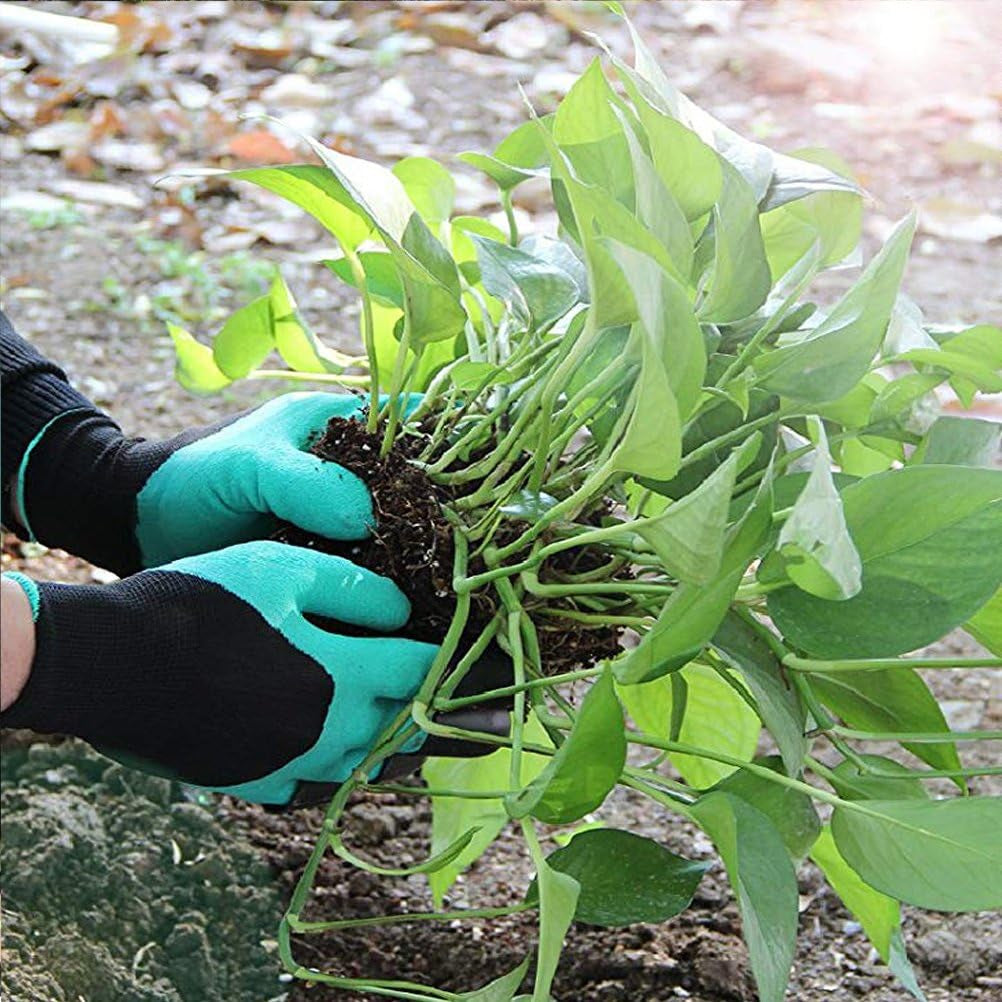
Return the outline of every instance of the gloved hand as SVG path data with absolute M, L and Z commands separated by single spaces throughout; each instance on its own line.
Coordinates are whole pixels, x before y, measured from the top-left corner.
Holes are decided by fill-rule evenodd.
M 321 460 L 306 451 L 312 437 L 323 430 L 330 417 L 355 417 L 365 404 L 359 397 L 326 393 L 294 393 L 275 399 L 244 415 L 213 426 L 191 430 L 169 440 L 156 442 L 126 438 L 110 417 L 91 407 L 70 411 L 50 422 L 27 450 L 16 484 L 21 521 L 41 542 L 69 550 L 123 576 L 180 558 L 267 536 L 281 520 L 329 538 L 349 540 L 368 537 L 373 521 L 371 501 L 363 481 L 337 464 Z
M 263 540 L 181 560 L 106 586 L 37 584 L 36 655 L 29 679 L 15 703 L 0 717 L 0 725 L 71 734 L 194 784 L 266 804 L 288 804 L 299 782 L 342 782 L 365 757 L 377 737 L 414 695 L 438 651 L 435 646 L 395 637 L 355 637 L 329 633 L 307 621 L 310 614 L 385 633 L 403 627 L 409 615 L 408 601 L 393 583 L 338 557 Z M 417 751 L 423 734 L 404 750 Z

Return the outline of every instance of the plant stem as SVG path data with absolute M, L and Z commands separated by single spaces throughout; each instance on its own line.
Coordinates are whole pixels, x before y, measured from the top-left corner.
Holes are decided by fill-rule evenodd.
M 351 388 L 368 388 L 375 385 L 374 376 L 330 373 L 303 372 L 290 370 L 274 369 L 259 369 L 248 374 L 245 378 L 249 380 L 284 380 L 302 382 L 330 383 L 345 386 Z
M 551 676 L 530 679 L 524 682 L 468 696 L 442 700 L 436 699 L 433 704 L 434 708 L 443 712 L 447 712 L 464 707 L 498 699 L 524 691 L 544 687 L 544 688 L 596 677 L 605 669 L 599 667 L 556 674 Z
M 859 730 L 844 727 L 840 725 L 833 725 L 831 732 L 851 739 L 878 742 L 884 741 L 916 744 L 950 742 L 997 741 L 1002 741 L 1002 730 L 990 730 L 958 731 L 948 730 L 940 732 L 882 732 Z
M 384 784 L 377 782 L 364 785 L 362 788 L 376 793 L 391 793 L 405 795 L 451 798 L 472 799 L 502 799 L 513 791 L 505 790 L 481 791 L 438 788 L 419 786 L 408 786 L 400 784 Z M 479 696 L 473 698 L 479 701 Z
M 735 441 L 747 438 L 756 430 L 777 421 L 778 417 L 776 413 L 769 413 L 722 434 L 691 451 L 683 457 L 679 469 L 683 469 L 711 454 L 717 449 L 730 444 Z
M 508 225 L 509 233 L 509 244 L 513 247 L 517 247 L 519 240 L 519 232 L 512 202 L 512 193 L 510 189 L 503 192 L 501 196 L 501 201 Z
M 345 252 L 356 285 L 362 297 L 363 322 L 362 327 L 363 341 L 369 361 L 371 376 L 371 384 L 369 410 L 367 420 L 367 431 L 371 434 L 375 434 L 377 428 L 379 409 L 378 403 L 379 381 L 379 368 L 374 336 L 374 323 L 371 298 L 368 289 L 364 268 L 358 255 L 355 251 L 345 248 Z
M 342 929 L 426 921 L 449 921 L 470 919 L 503 917 L 533 909 L 535 906 L 521 904 L 491 908 L 417 913 L 337 920 L 310 922 L 299 921 L 292 926 L 294 932 L 322 932 Z
M 386 456 L 392 447 L 395 437 L 399 416 L 401 396 L 404 385 L 404 378 L 410 349 L 411 331 L 409 315 L 405 312 L 402 333 L 396 356 L 389 390 L 388 411 L 388 418 L 380 452 L 381 456 Z
M 926 658 L 891 658 L 832 660 L 817 660 L 799 657 L 793 654 L 787 654 L 782 660 L 783 664 L 794 672 L 832 674 L 830 673 L 875 670 L 889 668 L 908 668 L 946 670 L 965 670 L 983 668 L 1002 668 L 1002 658 L 966 658 L 948 659 Z

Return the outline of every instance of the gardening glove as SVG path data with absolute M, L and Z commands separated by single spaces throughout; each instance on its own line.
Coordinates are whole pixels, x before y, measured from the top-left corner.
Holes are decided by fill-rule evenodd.
M 19 529 L 22 535 L 69 551 L 122 576 L 183 557 L 266 536 L 283 520 L 330 539 L 351 540 L 368 537 L 373 519 L 369 492 L 355 474 L 305 451 L 312 437 L 323 430 L 330 417 L 355 417 L 365 405 L 359 397 L 326 393 L 292 393 L 221 424 L 190 430 L 164 442 L 125 437 L 116 423 L 68 384 L 63 373 L 17 335 L 0 312 L 0 336 L 2 340 L 4 524 Z
M 36 652 L 30 676 L 19 697 L 0 718 L 0 725 L 76 735 L 127 762 L 201 786 L 265 804 L 288 804 L 299 783 L 335 783 L 346 779 L 417 691 L 438 650 L 435 646 L 398 637 L 331 634 L 310 623 L 308 616 L 324 617 L 371 631 L 388 632 L 403 627 L 409 615 L 408 601 L 392 582 L 337 557 L 269 541 L 257 541 L 187 558 L 106 586 L 34 583 L 18 575 L 36 614 Z M 417 752 L 425 735 L 418 735 L 403 750 Z

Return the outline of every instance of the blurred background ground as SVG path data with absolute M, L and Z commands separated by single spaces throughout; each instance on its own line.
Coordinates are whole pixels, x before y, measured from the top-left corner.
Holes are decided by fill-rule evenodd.
M 205 336 L 233 308 L 259 292 L 279 265 L 315 330 L 335 347 L 357 348 L 357 310 L 319 261 L 335 251 L 328 237 L 298 211 L 256 189 L 179 178 L 184 169 L 306 160 L 293 132 L 254 116 L 273 115 L 345 152 L 390 162 L 417 153 L 446 160 L 464 149 L 488 150 L 526 116 L 518 85 L 537 109 L 548 112 L 596 53 L 588 33 L 597 32 L 618 55 L 629 56 L 627 33 L 599 4 L 582 2 L 207 2 L 18 4 L 115 22 L 127 51 L 95 62 L 82 42 L 0 33 L 0 239 L 2 304 L 12 321 L 132 434 L 165 435 L 262 399 L 260 386 L 239 387 L 217 398 L 195 399 L 175 386 L 166 320 Z M 904 286 L 934 324 L 1002 319 L 1002 79 L 996 44 L 1002 29 L 1000 2 L 775 1 L 629 3 L 630 13 L 676 83 L 730 126 L 784 151 L 824 144 L 850 161 L 871 197 L 866 242 L 871 249 L 910 206 L 920 208 L 920 232 Z M 273 933 L 284 899 L 318 824 L 316 813 L 279 818 L 223 799 L 196 803 L 163 781 L 140 778 L 70 743 L 53 747 L 8 742 L 3 755 L 4 999 L 103 1002 L 348 998 L 337 990 L 293 988 L 279 980 Z M 556 988 L 561 1000 L 750 999 L 737 920 L 719 868 L 705 880 L 692 911 L 664 927 L 608 932 L 575 928 Z M 515 965 L 531 945 L 530 923 L 511 919 L 500 923 L 346 936 L 303 950 L 304 963 L 351 974 L 430 978 L 450 988 L 468 988 Z M 802 938 L 790 997 L 810 1002 L 826 999 L 905 999 L 811 867 L 802 868 Z M 930 1001 L 1002 999 L 1002 925 L 997 917 L 907 914 L 905 935 Z M 428 905 L 420 879 L 386 882 L 327 863 L 318 914 L 333 917 Z M 359 802 L 352 815 L 356 843 L 384 859 L 421 855 L 429 818 L 420 809 L 385 799 Z M 1002 677 L 983 671 L 936 681 L 955 727 L 1001 726 Z M 513 842 L 505 840 L 456 888 L 455 905 L 519 898 L 530 875 Z M 712 854 L 706 840 L 626 795 L 617 795 L 607 816 L 694 856 Z M 3 563 L 56 579 L 106 580 L 99 568 L 7 540 Z M 460 174 L 457 212 L 497 212 L 492 186 L 472 171 Z M 524 229 L 553 226 L 546 192 L 526 185 L 515 198 Z

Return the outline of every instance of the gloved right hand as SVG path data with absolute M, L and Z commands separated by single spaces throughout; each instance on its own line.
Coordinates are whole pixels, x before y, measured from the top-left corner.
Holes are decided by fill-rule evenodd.
M 340 558 L 261 540 L 186 559 L 104 586 L 37 583 L 36 652 L 29 680 L 14 704 L 0 718 L 1 726 L 70 734 L 191 783 L 266 804 L 288 804 L 300 781 L 330 783 L 345 780 L 420 686 L 437 652 L 436 646 L 397 637 L 358 637 L 332 634 L 307 621 L 307 613 L 384 633 L 404 627 L 410 612 L 407 600 L 394 583 Z M 404 751 L 417 752 L 425 735 L 419 735 Z

